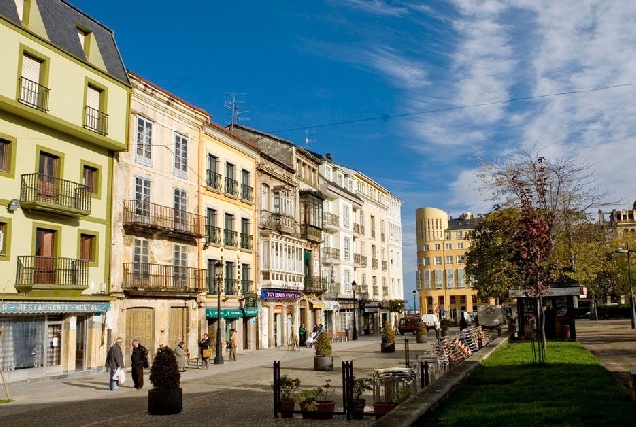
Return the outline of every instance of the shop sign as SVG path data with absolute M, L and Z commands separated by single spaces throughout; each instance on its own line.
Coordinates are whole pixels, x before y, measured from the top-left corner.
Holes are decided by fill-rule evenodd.
M 278 300 L 297 300 L 301 299 L 302 293 L 295 291 L 273 290 L 269 290 L 263 289 L 261 291 L 261 299 Z
M 84 302 L 30 302 L 4 301 L 0 303 L 0 314 L 31 314 L 38 313 L 42 314 L 53 313 L 90 313 L 105 312 L 109 310 L 110 306 L 109 302 L 88 303 Z

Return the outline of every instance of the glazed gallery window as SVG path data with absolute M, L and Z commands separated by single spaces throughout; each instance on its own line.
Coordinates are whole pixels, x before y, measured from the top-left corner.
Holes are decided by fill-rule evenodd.
M 137 117 L 137 123 L 135 147 L 136 147 L 135 156 L 135 161 L 148 166 L 152 166 L 152 131 L 153 123 L 142 117 Z

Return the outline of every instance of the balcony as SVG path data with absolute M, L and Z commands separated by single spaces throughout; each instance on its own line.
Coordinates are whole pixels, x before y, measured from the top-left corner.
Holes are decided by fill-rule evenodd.
M 241 184 L 241 200 L 249 202 L 253 202 L 254 199 L 253 194 L 253 187 L 243 184 Z
M 376 234 L 375 229 L 371 229 L 371 237 L 374 238 L 375 238 Z
M 236 279 L 232 278 L 224 278 L 224 294 L 227 296 L 231 296 L 238 295 L 239 288 L 240 284 L 240 281 Z
M 372 258 L 372 267 L 373 269 L 377 269 L 379 264 L 377 258 Z
M 238 181 L 228 177 L 226 177 L 225 180 L 225 193 L 232 196 L 237 197 L 238 195 L 239 186 Z
M 354 253 L 353 259 L 354 263 L 356 266 L 360 266 L 361 264 L 361 258 L 362 258 L 361 254 L 357 253 Z
M 224 235 L 224 245 L 226 246 L 235 247 L 239 247 L 239 245 L 238 232 L 229 229 L 225 229 L 224 231 L 223 229 Z
M 38 83 L 20 76 L 20 81 L 19 85 L 20 87 L 19 102 L 44 112 L 48 112 L 48 103 L 49 89 L 43 86 Z
M 206 270 L 196 268 L 144 263 L 123 263 L 124 271 L 122 289 L 125 293 L 132 294 L 143 295 L 160 294 L 164 295 L 177 294 L 194 294 L 205 291 L 206 285 Z
M 388 269 L 388 261 L 382 261 L 382 271 L 387 271 Z
M 41 174 L 35 173 L 22 175 L 21 184 L 20 204 L 25 209 L 39 210 L 74 217 L 79 217 L 91 214 L 91 197 L 87 187 L 85 185 Z
M 28 256 L 18 256 L 15 289 L 21 293 L 27 293 L 31 296 L 58 296 L 61 292 L 65 296 L 78 296 L 89 286 L 88 264 L 87 260 L 60 257 Z
M 201 216 L 181 210 L 177 210 L 169 207 L 143 201 L 139 200 L 129 200 L 124 202 L 124 210 L 123 223 L 124 227 L 131 229 L 137 229 L 143 231 L 158 232 L 167 235 L 184 238 L 199 238 L 203 236 L 203 226 L 204 222 Z
M 210 169 L 206 169 L 206 177 L 205 186 L 209 189 L 215 190 L 220 192 L 223 191 L 223 180 L 221 174 L 217 173 Z
M 380 238 L 381 242 L 385 242 L 386 240 L 386 234 L 384 233 L 380 233 Z
M 373 286 L 373 295 L 374 297 L 378 297 L 379 295 L 379 287 L 377 286 Z
M 89 130 L 93 131 L 101 135 L 107 135 L 108 123 L 108 115 L 98 110 L 88 106 L 85 106 L 84 123 L 84 127 Z
M 323 229 L 328 230 L 332 230 L 336 231 L 340 229 L 339 220 L 339 216 L 331 213 L 323 213 Z
M 261 211 L 261 216 L 260 227 L 267 228 L 278 232 L 290 234 L 295 234 L 295 221 L 292 216 L 269 212 L 267 211 Z
M 253 280 L 241 279 L 241 292 L 244 296 L 252 291 L 253 287 Z
M 365 268 L 367 267 L 367 256 L 363 255 L 361 255 L 360 263 L 360 267 Z
M 358 236 L 360 236 L 364 235 L 364 233 L 365 229 L 363 225 L 357 223 L 353 223 L 353 233 Z
M 336 282 L 331 282 L 333 283 L 328 283 L 327 286 L 325 293 L 323 294 L 323 298 L 326 299 L 337 299 L 340 293 L 340 283 Z
M 326 278 L 323 278 L 319 276 L 304 276 L 304 292 L 309 293 L 322 294 L 327 291 L 328 286 L 328 282 Z
M 215 226 L 205 225 L 205 230 L 206 246 L 215 245 L 220 245 L 222 242 L 222 235 L 221 228 Z
M 387 297 L 389 294 L 389 287 L 387 286 L 383 286 L 382 288 L 383 296 Z
M 325 247 L 322 251 L 323 255 L 323 262 L 329 264 L 334 263 L 338 263 L 340 260 L 340 249 L 338 248 Z
M 301 224 L 301 236 L 306 239 L 312 242 L 317 243 L 322 242 L 322 229 L 312 225 L 306 224 Z
M 246 233 L 240 233 L 240 248 L 246 250 L 250 250 L 250 252 L 253 248 L 253 236 Z

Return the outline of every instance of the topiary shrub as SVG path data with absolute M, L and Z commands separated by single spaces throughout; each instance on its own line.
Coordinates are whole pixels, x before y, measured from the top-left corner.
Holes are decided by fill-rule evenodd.
M 174 351 L 168 347 L 164 346 L 157 349 L 157 353 L 153 361 L 151 369 L 150 380 L 154 388 L 160 390 L 172 390 L 180 388 L 180 375 Z
M 326 332 L 321 332 L 318 336 L 314 344 L 315 354 L 317 356 L 332 356 L 332 347 L 331 342 L 328 337 Z
M 384 326 L 384 329 L 382 333 L 382 342 L 385 343 L 395 343 L 395 332 L 390 323 L 386 322 Z

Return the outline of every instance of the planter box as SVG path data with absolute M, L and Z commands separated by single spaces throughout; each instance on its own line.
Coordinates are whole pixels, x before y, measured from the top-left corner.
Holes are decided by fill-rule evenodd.
M 317 371 L 332 371 L 333 369 L 333 356 L 314 356 L 314 370 Z
M 375 402 L 373 405 L 376 419 L 378 419 L 385 415 L 387 413 L 396 408 L 398 405 L 397 403 L 389 402 Z
M 391 352 L 395 352 L 395 343 L 381 343 L 381 352 L 384 353 Z
M 182 388 L 170 390 L 149 389 L 148 393 L 148 412 L 152 415 L 170 415 L 180 413 L 182 410 Z

